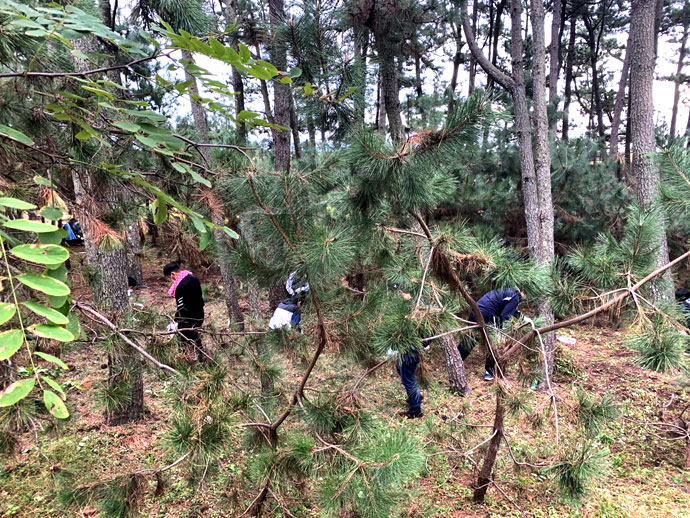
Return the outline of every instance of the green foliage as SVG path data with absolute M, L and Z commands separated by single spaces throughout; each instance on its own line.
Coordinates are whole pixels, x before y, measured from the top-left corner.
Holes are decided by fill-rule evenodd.
M 589 436 L 594 436 L 598 435 L 603 427 L 620 416 L 620 409 L 609 395 L 604 394 L 597 403 L 594 397 L 578 386 L 575 392 L 577 403 L 576 411 L 579 423 Z
M 684 353 L 690 345 L 689 337 L 681 334 L 665 320 L 659 317 L 653 317 L 650 322 L 645 322 L 637 333 L 629 337 L 626 341 L 627 346 L 638 354 L 637 363 L 646 368 L 659 372 L 664 372 L 684 366 Z
M 403 485 L 420 473 L 424 465 L 424 454 L 417 440 L 405 433 L 404 429 L 380 432 L 373 438 L 352 449 L 352 455 L 359 460 L 336 464 L 325 477 L 319 492 L 319 501 L 322 508 L 329 516 L 335 516 L 346 510 L 363 517 L 386 517 L 394 515 L 396 507 L 406 499 L 406 492 L 402 491 Z
M 670 147 L 659 153 L 657 161 L 660 167 L 662 200 L 665 208 L 669 214 L 674 216 L 668 220 L 673 225 L 677 225 L 681 231 L 687 231 L 688 227 L 686 223 L 690 214 L 690 152 L 683 141 L 679 140 Z
M 558 484 L 562 495 L 567 499 L 573 501 L 580 501 L 587 493 L 588 487 L 594 479 L 607 473 L 609 468 L 609 450 L 594 442 L 583 442 L 563 452 L 559 460 L 547 470 L 558 478 Z

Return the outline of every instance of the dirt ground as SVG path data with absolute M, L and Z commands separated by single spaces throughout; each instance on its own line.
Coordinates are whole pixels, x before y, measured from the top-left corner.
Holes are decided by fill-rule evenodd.
M 542 427 L 535 427 L 527 414 L 507 417 L 506 436 L 517 459 L 528 451 L 542 459 L 553 459 L 577 439 L 573 392 L 576 385 L 599 397 L 608 393 L 620 406 L 622 416 L 605 427 L 598 440 L 610 450 L 610 465 L 605 475 L 596 478 L 580 505 L 560 498 L 556 485 L 543 471 L 515 465 L 504 443 L 495 469 L 495 487 L 490 488 L 484 506 L 472 503 L 473 463 L 481 460 L 482 447 L 464 455 L 489 437 L 494 405 L 493 384 L 482 381 L 483 361 L 480 353 L 471 354 L 466 365 L 473 392 L 466 398 L 455 397 L 447 391 L 442 354 L 432 350 L 426 360 L 431 379 L 425 390 L 424 419 L 401 423 L 396 413 L 404 407 L 404 393 L 396 375 L 388 365 L 364 381 L 359 396 L 365 408 L 388 427 L 404 427 L 424 444 L 427 457 L 425 474 L 410 487 L 411 499 L 402 516 L 468 517 L 667 517 L 684 518 L 690 516 L 690 472 L 684 468 L 684 442 L 657 435 L 656 427 L 644 424 L 677 415 L 690 401 L 690 393 L 679 373 L 657 374 L 636 366 L 634 354 L 623 345 L 626 332 L 588 324 L 564 331 L 563 335 L 577 339 L 574 345 L 564 346 L 554 383 L 559 415 L 558 446 L 553 412 L 547 394 L 521 389 L 516 381 L 510 386 L 525 393 L 530 405 L 544 416 Z M 95 501 L 83 507 L 62 507 L 58 497 L 61 475 L 67 472 L 85 475 L 94 480 L 124 472 L 163 466 L 176 458 L 166 447 L 164 438 L 169 429 L 171 404 L 165 393 L 170 380 L 150 370 L 145 377 L 146 418 L 133 425 L 107 427 L 93 391 L 105 378 L 105 351 L 97 342 L 66 346 L 61 357 L 74 369 L 62 374 L 59 381 L 69 387 L 67 401 L 72 418 L 56 425 L 44 420 L 40 432 L 22 434 L 15 454 L 0 457 L 0 517 L 77 517 L 98 516 Z M 232 449 L 221 457 L 222 470 L 201 487 L 190 487 L 177 467 L 166 473 L 166 488 L 159 497 L 147 496 L 140 511 L 146 517 L 213 517 L 238 516 L 253 496 L 238 487 L 242 462 L 241 429 L 233 429 Z M 306 391 L 307 396 L 349 387 L 366 369 L 342 358 L 336 351 L 326 351 L 317 365 Z M 162 314 L 172 314 L 175 305 L 167 293 L 168 283 L 159 272 L 165 258 L 153 258 L 145 268 L 145 286 L 135 292 L 133 301 Z M 207 321 L 219 327 L 224 326 L 224 309 L 215 277 L 199 272 L 207 291 Z M 285 394 L 291 393 L 304 366 L 281 353 L 284 372 L 277 386 Z M 250 368 L 227 355 L 236 384 L 258 393 L 258 380 Z M 314 504 L 296 493 L 285 497 L 292 516 L 322 516 Z M 75 297 L 89 297 L 82 279 L 76 279 Z M 306 312 L 303 322 L 308 333 L 314 318 Z M 228 351 L 209 346 L 222 362 Z M 269 516 L 289 516 L 278 509 L 269 507 Z

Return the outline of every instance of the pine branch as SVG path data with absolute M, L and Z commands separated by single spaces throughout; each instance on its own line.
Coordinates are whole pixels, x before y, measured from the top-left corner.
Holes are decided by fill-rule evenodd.
M 690 250 L 661 267 L 656 269 L 630 288 L 625 288 L 621 294 L 596 308 L 585 313 L 564 321 L 560 322 L 534 330 L 531 330 L 527 333 L 503 353 L 499 359 L 500 363 L 504 363 L 517 353 L 518 350 L 533 338 L 538 333 L 543 334 L 576 324 L 586 320 L 612 307 L 639 290 L 644 285 L 656 277 L 677 264 L 690 257 Z
M 0 79 L 6 78 L 23 77 L 45 77 L 50 78 L 73 77 L 85 77 L 91 75 L 104 73 L 129 68 L 138 64 L 155 59 L 169 57 L 175 52 L 175 50 L 162 54 L 156 54 L 143 58 L 138 59 L 122 65 L 116 65 L 78 72 L 28 72 L 30 71 L 7 73 L 0 74 Z
M 128 345 L 136 350 L 145 358 L 159 368 L 182 377 L 182 374 L 173 368 L 167 365 L 161 363 L 152 356 L 144 349 L 130 339 L 106 317 L 89 306 L 79 302 L 74 302 L 74 307 L 79 309 L 92 315 L 102 323 L 111 329 Z

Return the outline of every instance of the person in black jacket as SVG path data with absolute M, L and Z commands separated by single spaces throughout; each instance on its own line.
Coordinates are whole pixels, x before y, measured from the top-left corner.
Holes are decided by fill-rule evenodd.
M 177 309 L 175 315 L 175 323 L 188 347 L 192 347 L 196 353 L 199 362 L 205 361 L 206 357 L 200 335 L 196 329 L 202 326 L 204 319 L 204 303 L 200 280 L 187 270 L 182 270 L 177 262 L 171 262 L 164 266 L 163 274 L 173 282 L 168 294 L 175 298 Z
M 686 314 L 686 327 L 690 327 L 690 290 L 682 288 L 675 291 L 676 302 L 680 305 L 681 310 Z
M 504 289 L 491 291 L 480 298 L 477 302 L 478 307 L 486 325 L 492 325 L 500 329 L 505 322 L 515 315 L 519 316 L 518 306 L 525 294 L 515 289 Z M 485 364 L 485 371 L 484 380 L 489 381 L 493 380 L 495 363 L 495 359 L 489 352 Z M 469 355 L 472 350 L 463 340 L 458 345 L 458 349 L 461 354 L 463 361 Z M 471 311 L 467 320 L 476 322 L 475 314 Z

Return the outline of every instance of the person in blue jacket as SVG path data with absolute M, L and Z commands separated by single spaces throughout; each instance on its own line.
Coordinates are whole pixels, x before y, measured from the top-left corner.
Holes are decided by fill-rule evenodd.
M 492 325 L 500 329 L 505 322 L 514 316 L 519 316 L 518 307 L 525 294 L 516 289 L 509 289 L 495 290 L 487 293 L 477 301 L 477 305 L 486 325 Z M 484 380 L 489 381 L 493 380 L 494 376 L 495 359 L 489 352 L 485 364 L 485 371 Z M 463 361 L 469 355 L 472 350 L 465 341 L 461 341 L 458 345 L 458 349 L 461 354 Z M 475 314 L 471 311 L 467 320 L 476 322 Z

